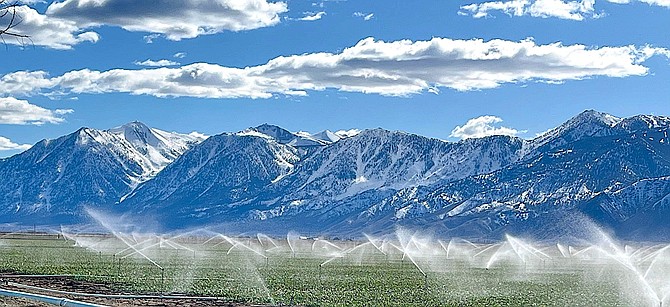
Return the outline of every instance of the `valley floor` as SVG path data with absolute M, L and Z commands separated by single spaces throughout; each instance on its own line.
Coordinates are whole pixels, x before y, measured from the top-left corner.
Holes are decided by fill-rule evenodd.
M 670 285 L 666 275 L 670 270 L 670 245 L 634 246 L 628 244 L 618 249 L 613 241 L 607 246 L 586 246 L 540 245 L 510 237 L 499 243 L 478 244 L 461 240 L 443 241 L 412 235 L 352 241 L 340 241 L 289 236 L 285 238 L 255 237 L 231 237 L 218 233 L 197 237 L 139 234 L 94 235 L 65 233 L 56 235 L 8 234 L 0 238 L 0 287 L 113 306 L 456 306 L 657 306 L 670 301 Z M 39 306 L 12 299 L 2 298 L 1 303 L 12 306 Z M 154 296 L 128 299 L 94 297 L 101 295 Z M 168 299 L 160 296 L 196 296 L 200 298 Z M 92 296 L 66 294 L 61 291 L 96 294 Z

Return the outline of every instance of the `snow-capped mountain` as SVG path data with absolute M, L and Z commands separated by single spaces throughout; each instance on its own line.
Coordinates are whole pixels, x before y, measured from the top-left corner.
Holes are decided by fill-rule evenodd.
M 246 132 L 212 137 L 181 157 L 150 181 L 143 184 L 129 197 L 120 204 L 123 211 L 142 206 L 154 208 L 161 220 L 184 224 L 220 221 L 266 221 L 303 215 L 319 215 L 321 219 L 337 220 L 357 210 L 366 210 L 369 201 L 378 201 L 398 190 L 409 187 L 428 186 L 498 169 L 520 159 L 524 146 L 524 140 L 502 136 L 468 140 L 452 143 L 411 134 L 380 129 L 372 129 L 319 148 L 307 156 L 302 156 L 296 148 L 286 143 L 289 138 L 281 138 L 282 134 L 273 134 L 280 139 Z M 231 184 L 229 180 L 238 179 L 240 166 L 251 176 Z M 210 156 L 203 160 L 203 151 Z M 217 146 L 215 150 L 208 147 Z
M 622 237 L 631 237 L 642 232 L 634 232 L 630 229 L 645 223 L 637 215 L 664 216 L 659 209 L 666 208 L 670 193 L 666 178 L 670 173 L 670 149 L 667 136 L 670 123 L 667 117 L 639 116 L 619 120 L 589 111 L 579 115 L 550 133 L 553 137 L 541 136 L 529 142 L 530 150 L 522 160 L 490 173 L 484 173 L 447 183 L 435 188 L 416 190 L 403 190 L 370 207 L 369 211 L 356 218 L 362 221 L 382 219 L 394 219 L 400 223 L 414 224 L 418 219 L 425 225 L 432 225 L 451 236 L 495 236 L 516 229 L 527 235 L 547 236 L 546 227 L 559 216 L 563 219 L 584 213 L 599 223 L 608 225 Z M 668 223 L 656 223 L 655 231 L 659 236 L 658 227 L 668 228 Z M 644 233 L 647 239 L 652 239 L 649 235 L 652 230 Z M 571 229 L 557 229 L 558 233 Z
M 222 134 L 210 137 L 169 165 L 153 179 L 142 184 L 119 205 L 121 211 L 129 210 L 141 212 L 160 212 L 175 216 L 203 216 L 217 210 L 237 207 L 245 203 L 264 187 L 280 180 L 294 170 L 294 165 L 301 160 L 297 148 L 277 142 L 275 139 L 246 134 Z
M 505 136 L 497 136 L 448 142 L 403 132 L 380 129 L 311 133 L 290 131 L 267 124 L 234 133 L 225 133 L 203 140 L 186 135 L 170 134 L 135 123 L 104 131 L 84 129 L 56 140 L 40 142 L 25 153 L 0 161 L 0 175 L 10 179 L 0 184 L 3 215 L 12 217 L 18 212 L 26 216 L 33 212 L 48 212 L 58 220 L 85 204 L 158 220 L 168 229 L 208 226 L 221 227 L 234 232 L 262 232 L 284 234 L 290 230 L 339 236 L 356 236 L 362 233 L 389 233 L 398 225 L 428 229 L 439 235 L 494 239 L 508 232 L 548 239 L 558 236 L 577 236 L 585 232 L 583 225 L 602 224 L 622 237 L 651 239 L 670 234 L 670 117 L 643 115 L 624 118 L 589 110 L 531 140 Z
M 259 126 L 250 128 L 236 133 L 236 135 L 245 136 L 256 136 L 273 140 L 281 144 L 288 145 L 298 148 L 315 147 L 327 145 L 338 141 L 343 138 L 327 130 L 314 134 L 310 134 L 306 132 L 300 132 L 294 133 L 275 125 L 264 124 Z
M 138 184 L 149 179 L 177 157 L 187 150 L 201 141 L 201 137 L 167 132 L 150 128 L 139 122 L 133 122 L 120 127 L 108 130 L 101 130 L 82 128 L 73 133 L 54 140 L 42 140 L 25 152 L 0 161 L 0 176 L 4 179 L 0 184 L 0 202 L 3 222 L 13 222 L 22 216 L 48 215 L 53 216 L 62 215 L 69 217 L 82 215 L 81 206 L 113 204 L 130 191 Z
M 470 139 L 456 143 L 452 143 L 411 134 L 380 129 L 365 130 L 356 136 L 341 141 L 323 149 L 306 158 L 290 176 L 265 190 L 259 197 L 263 199 L 266 208 L 251 212 L 257 218 L 262 219 L 289 214 L 297 214 L 306 208 L 336 211 L 349 211 L 355 209 L 351 204 L 356 197 L 367 192 L 383 194 L 410 187 L 427 186 L 467 177 L 476 174 L 490 172 L 516 161 L 522 156 L 523 140 L 502 136 L 483 139 Z
M 104 131 L 102 134 L 110 134 L 115 137 L 106 136 L 98 140 L 103 144 L 112 144 L 108 141 L 115 142 L 118 146 L 122 143 L 127 143 L 131 146 L 126 146 L 127 150 L 124 154 L 142 167 L 143 173 L 137 178 L 141 181 L 152 177 L 170 163 L 189 149 L 203 140 L 203 137 L 197 134 L 182 134 L 164 131 L 154 128 L 150 128 L 140 122 L 135 121 L 125 125 Z M 126 141 L 118 142 L 119 139 Z

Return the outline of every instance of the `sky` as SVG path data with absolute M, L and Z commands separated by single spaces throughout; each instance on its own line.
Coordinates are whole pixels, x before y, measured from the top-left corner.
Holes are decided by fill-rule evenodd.
M 318 132 L 382 127 L 391 130 L 400 130 L 450 141 L 501 133 L 530 139 L 589 108 L 623 117 L 641 114 L 670 115 L 670 0 L 601 0 L 403 1 L 333 0 L 329 1 L 275 0 L 67 0 L 51 1 L 25 0 L 12 10 L 20 22 L 9 31 L 26 38 L 3 34 L 4 48 L 0 48 L 0 158 L 17 154 L 42 139 L 53 139 L 84 127 L 107 129 L 137 120 L 162 130 L 189 133 L 195 131 L 208 135 L 236 131 L 269 122 L 292 131 Z M 2 28 L 9 22 L 8 16 L 0 19 Z

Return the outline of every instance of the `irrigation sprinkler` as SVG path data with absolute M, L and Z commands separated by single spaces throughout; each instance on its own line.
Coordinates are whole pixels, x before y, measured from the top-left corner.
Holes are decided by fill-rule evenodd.
M 117 272 L 117 276 L 119 277 L 120 280 L 121 274 L 121 259 L 123 258 L 118 258 Z
M 266 235 L 261 233 L 257 233 L 257 238 L 260 245 L 264 248 L 265 248 L 264 244 L 263 243 L 264 240 L 271 243 L 270 244 L 274 246 L 266 250 L 266 252 L 273 249 L 278 248 L 279 248 L 279 245 L 272 240 L 269 236 Z
M 365 233 L 362 234 L 365 236 L 369 243 L 370 243 L 378 250 L 383 254 L 386 256 L 388 255 L 383 251 L 383 241 L 382 244 L 378 245 L 373 242 L 376 240 L 369 235 Z
M 160 267 L 161 273 L 161 293 L 164 293 L 165 291 L 164 282 L 165 276 L 165 272 L 163 267 Z

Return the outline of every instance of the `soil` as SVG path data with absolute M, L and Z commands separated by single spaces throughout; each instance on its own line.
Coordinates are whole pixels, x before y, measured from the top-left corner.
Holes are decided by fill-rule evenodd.
M 83 293 L 90 293 L 110 295 L 126 294 L 137 295 L 139 293 L 123 293 L 116 291 L 110 285 L 103 283 L 92 282 L 77 280 L 70 277 L 28 277 L 7 275 L 3 275 L 0 279 L 0 288 L 61 298 L 65 298 L 89 303 L 93 303 L 108 306 L 126 307 L 131 306 L 177 306 L 181 307 L 212 306 L 239 307 L 262 306 L 236 303 L 227 301 L 220 299 L 188 299 L 166 298 L 134 298 L 130 299 L 114 298 L 104 298 L 69 295 L 23 288 L 7 284 L 10 282 L 54 290 Z M 5 297 L 0 296 L 0 306 L 40 307 L 53 305 L 26 299 Z

